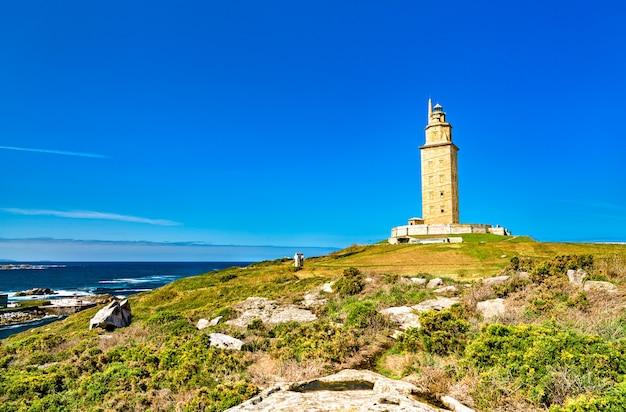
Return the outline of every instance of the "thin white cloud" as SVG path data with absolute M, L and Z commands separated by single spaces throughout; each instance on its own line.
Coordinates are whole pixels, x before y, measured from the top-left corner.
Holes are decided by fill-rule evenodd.
M 0 146 L 0 149 L 12 150 L 32 152 L 44 153 L 65 155 L 74 156 L 84 157 L 101 158 L 107 158 L 107 156 L 102 155 L 98 154 L 78 152 L 67 151 L 48 149 L 24 148 L 20 147 L 4 146 Z
M 153 219 L 133 216 L 116 214 L 93 211 L 66 211 L 46 210 L 30 209 L 8 208 L 0 208 L 3 212 L 20 215 L 32 215 L 51 216 L 67 218 L 80 219 L 109 220 L 156 225 L 163 226 L 178 226 L 182 223 L 164 219 Z

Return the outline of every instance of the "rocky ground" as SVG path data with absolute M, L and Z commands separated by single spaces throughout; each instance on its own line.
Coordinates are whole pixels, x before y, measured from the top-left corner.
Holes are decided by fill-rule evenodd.
M 21 323 L 37 319 L 43 318 L 45 315 L 45 313 L 41 311 L 36 310 L 34 311 L 16 311 L 12 312 L 0 313 L 0 326 L 9 325 L 17 323 Z

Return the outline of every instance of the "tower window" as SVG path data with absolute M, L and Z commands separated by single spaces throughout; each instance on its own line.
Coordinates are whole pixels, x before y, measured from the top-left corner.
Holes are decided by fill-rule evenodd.
M 441 209 L 441 213 L 444 213 L 444 209 Z
M 443 199 L 444 193 L 442 190 L 440 193 L 440 197 L 442 197 Z

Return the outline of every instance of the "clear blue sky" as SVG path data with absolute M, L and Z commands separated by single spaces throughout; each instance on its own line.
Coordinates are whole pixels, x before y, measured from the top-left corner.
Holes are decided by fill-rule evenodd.
M 619 1 L 431 1 L 145 1 L 47 1 L 3 2 L 0 14 L 0 258 L 20 260 L 46 259 L 105 260 L 223 260 L 277 257 L 308 246 L 320 251 L 386 239 L 392 228 L 421 213 L 418 146 L 423 145 L 427 98 L 444 105 L 459 152 L 461 222 L 498 224 L 543 241 L 626 241 L 626 103 L 626 3 Z M 210 245 L 254 245 L 255 255 L 246 248 L 218 248 Z

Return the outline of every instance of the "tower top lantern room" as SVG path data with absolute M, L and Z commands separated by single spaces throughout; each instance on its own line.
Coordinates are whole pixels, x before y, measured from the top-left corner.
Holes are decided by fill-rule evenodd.
M 432 105 L 432 100 L 428 99 L 428 123 L 425 128 L 425 144 L 420 147 L 421 157 L 422 213 L 425 224 L 452 224 L 459 223 L 458 170 L 457 153 L 459 149 L 452 141 L 452 127 L 446 120 L 446 114 L 440 104 Z

